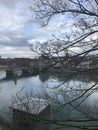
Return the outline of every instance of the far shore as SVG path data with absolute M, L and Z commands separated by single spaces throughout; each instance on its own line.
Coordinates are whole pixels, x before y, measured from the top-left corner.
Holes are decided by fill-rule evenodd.
M 10 68 L 7 66 L 0 66 L 0 70 L 6 70 Z

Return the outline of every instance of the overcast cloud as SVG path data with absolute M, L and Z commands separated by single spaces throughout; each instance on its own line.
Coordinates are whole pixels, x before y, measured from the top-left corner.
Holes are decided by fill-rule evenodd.
M 29 44 L 33 43 L 36 41 L 41 41 L 41 42 L 51 38 L 52 36 L 52 34 L 54 34 L 58 35 L 60 31 L 65 32 L 64 26 L 65 27 L 67 27 L 66 30 L 67 33 L 69 30 L 69 25 L 71 24 L 71 20 L 69 24 L 64 15 L 60 16 L 60 19 L 56 16 L 52 19 L 48 26 L 44 27 L 41 27 L 41 25 L 37 23 L 35 23 L 35 19 L 32 16 L 32 12 L 31 12 L 29 7 L 32 5 L 32 0 L 0 0 L 0 55 L 3 57 L 33 57 L 37 55 L 31 51 L 29 47 Z M 61 22 L 65 20 L 65 23 Z

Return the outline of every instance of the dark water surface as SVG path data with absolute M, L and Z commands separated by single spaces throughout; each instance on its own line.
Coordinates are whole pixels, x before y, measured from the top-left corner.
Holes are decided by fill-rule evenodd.
M 79 91 L 71 91 L 72 89 L 76 90 L 77 89 L 85 89 L 89 88 L 93 85 L 98 82 L 98 74 L 90 73 L 77 73 L 79 74 L 73 73 L 62 73 L 64 72 L 58 73 L 42 73 L 38 75 L 34 76 L 29 76 L 17 77 L 6 77 L 6 72 L 4 71 L 0 71 L 0 113 L 1 117 L 6 118 L 4 119 L 10 120 L 11 116 L 9 116 L 10 111 L 9 107 L 10 107 L 12 103 L 13 97 L 15 97 L 18 91 L 19 92 L 21 89 L 21 95 L 25 97 L 26 94 L 32 96 L 39 96 L 45 98 L 49 100 L 53 106 L 54 109 L 55 107 L 55 106 L 59 108 L 59 104 L 61 107 L 61 104 L 67 102 L 67 98 L 70 101 L 81 94 L 83 92 Z M 67 105 L 65 109 L 65 106 L 62 110 L 61 108 L 53 114 L 53 118 L 60 119 L 65 119 L 65 116 L 67 119 L 71 119 L 71 118 L 75 119 L 79 116 L 84 118 L 84 114 L 83 116 L 80 112 L 77 112 L 77 110 L 73 110 L 73 108 L 69 105 Z M 98 93 L 97 89 L 94 91 L 86 94 L 89 95 L 86 100 L 85 98 L 82 107 L 82 109 L 91 111 L 91 108 L 94 109 L 95 115 L 96 117 L 96 113 L 95 108 L 97 108 L 98 100 Z M 80 98 L 80 100 L 75 102 L 76 105 L 76 103 L 78 104 L 81 100 Z M 72 128 L 69 130 L 74 130 L 74 128 Z M 72 106 L 74 103 L 73 101 L 73 103 Z

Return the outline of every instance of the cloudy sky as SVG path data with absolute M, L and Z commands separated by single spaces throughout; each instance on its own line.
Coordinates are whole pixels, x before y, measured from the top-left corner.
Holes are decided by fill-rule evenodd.
M 55 16 L 50 22 L 48 26 L 44 27 L 43 28 L 40 24 L 36 23 L 35 19 L 33 18 L 33 14 L 30 10 L 30 6 L 32 5 L 33 7 L 32 0 L 0 0 L 0 55 L 3 57 L 33 57 L 37 55 L 31 51 L 30 48 L 30 44 L 35 43 L 37 42 L 35 41 L 44 41 L 48 39 L 51 39 L 52 35 L 53 34 L 54 34 L 58 35 L 62 29 L 62 32 L 65 32 L 65 30 L 64 26 L 66 26 L 66 28 L 66 32 L 69 31 L 69 29 L 67 29 L 68 28 L 70 27 L 71 21 L 69 23 L 67 17 L 67 21 L 64 15 L 60 16 L 59 20 L 58 17 L 59 16 Z M 64 23 L 61 21 L 65 21 Z

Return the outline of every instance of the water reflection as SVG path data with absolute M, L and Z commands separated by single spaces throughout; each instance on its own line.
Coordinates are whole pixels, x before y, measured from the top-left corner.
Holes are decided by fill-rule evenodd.
M 8 113 L 9 111 L 9 109 L 8 109 L 11 104 L 12 99 L 16 94 L 18 92 L 23 88 L 24 88 L 21 94 L 21 95 L 25 95 L 26 93 L 31 94 L 32 91 L 32 96 L 39 95 L 43 97 L 44 98 L 51 100 L 53 109 L 57 104 L 61 105 L 61 103 L 63 103 L 68 100 L 70 101 L 76 97 L 77 97 L 84 92 L 78 91 L 74 91 L 77 89 L 84 89 L 89 88 L 96 83 L 98 83 L 98 74 L 78 73 L 51 73 L 53 72 L 47 73 L 42 73 L 38 75 L 34 76 L 29 76 L 24 75 L 23 77 L 6 77 L 6 75 L 5 71 L 0 71 L 0 109 L 8 108 L 7 109 Z M 80 102 L 84 101 L 82 105 L 82 106 L 77 107 L 80 109 L 78 110 L 86 110 L 90 112 L 91 116 L 94 114 L 97 116 L 95 109 L 97 106 L 97 101 L 98 97 L 97 88 L 95 92 L 94 90 L 94 94 L 93 91 L 87 92 L 87 95 L 85 94 L 83 98 L 75 102 L 75 104 L 72 103 L 71 105 L 77 106 L 76 104 L 80 103 Z M 53 118 L 63 119 L 67 119 L 83 118 L 85 117 L 83 113 L 81 114 L 82 113 L 76 110 L 78 109 L 73 109 L 73 107 L 69 105 L 67 105 L 67 106 L 60 110 L 53 113 L 52 112 Z M 5 118 L 7 119 L 11 118 L 8 115 L 1 112 L 0 114 Z M 95 113 L 93 113 L 91 111 L 90 108 L 94 109 Z M 91 96 L 88 95 L 91 94 Z M 87 100 L 86 99 L 87 96 Z
M 6 77 L 6 72 L 2 70 L 0 70 L 0 80 Z

